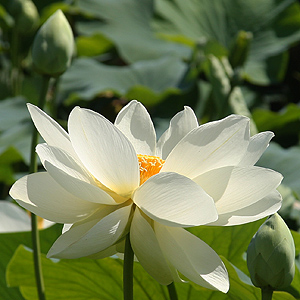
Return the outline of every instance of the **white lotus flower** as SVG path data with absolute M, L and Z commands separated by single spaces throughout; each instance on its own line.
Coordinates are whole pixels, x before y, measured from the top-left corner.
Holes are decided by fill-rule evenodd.
M 102 116 L 88 109 L 74 108 L 69 116 L 67 133 L 51 118 L 35 106 L 28 105 L 33 121 L 46 143 L 38 145 L 36 150 L 47 172 L 31 174 L 17 181 L 11 189 L 10 194 L 22 206 L 40 216 L 58 223 L 71 223 L 50 249 L 48 257 L 75 258 L 86 256 L 101 258 L 121 251 L 125 236 L 130 229 L 130 240 L 136 257 L 149 274 L 162 284 L 166 285 L 178 279 L 177 271 L 196 283 L 205 287 L 227 292 L 229 288 L 228 274 L 224 265 L 217 254 L 206 243 L 182 228 L 203 225 L 235 225 L 250 222 L 274 213 L 281 207 L 281 196 L 276 190 L 282 179 L 280 174 L 268 169 L 253 166 L 264 151 L 273 135 L 271 132 L 264 132 L 249 138 L 249 118 L 233 115 L 222 120 L 199 126 L 193 111 L 188 107 L 173 117 L 167 130 L 157 142 L 153 124 L 147 110 L 138 101 L 131 101 L 118 115 L 114 125 Z

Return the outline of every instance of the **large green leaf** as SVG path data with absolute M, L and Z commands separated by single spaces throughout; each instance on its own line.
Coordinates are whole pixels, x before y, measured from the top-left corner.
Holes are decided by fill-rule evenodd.
M 18 289 L 14 288 L 7 288 L 5 278 L 5 271 L 7 266 L 15 251 L 21 243 L 22 244 L 31 247 L 31 232 L 18 232 L 16 233 L 4 233 L 0 234 L 0 290 L 0 299 L 11 300 L 21 300 L 22 297 Z M 50 247 L 61 232 L 61 225 L 56 225 L 46 229 L 40 231 L 41 247 L 42 250 L 45 254 L 49 249 Z
M 111 300 L 122 299 L 122 261 L 118 259 L 110 258 L 99 260 L 95 260 L 83 258 L 82 259 L 53 261 L 42 255 L 42 262 L 43 266 L 47 300 L 61 300 L 69 299 L 84 300 Z M 7 273 L 7 277 L 9 285 L 14 286 L 20 286 L 23 295 L 25 299 L 32 300 L 38 299 L 36 294 L 32 263 L 32 255 L 31 251 L 20 246 L 17 250 L 9 266 Z M 144 271 L 139 264 L 135 264 L 134 269 L 134 292 L 136 299 L 147 300 L 166 299 L 167 291 L 165 287 L 161 286 Z
M 282 128 L 288 124 L 296 122 L 300 125 L 300 107 L 297 105 L 292 103 L 287 105 L 283 111 L 279 112 L 273 112 L 269 110 L 263 109 L 255 109 L 253 112 L 253 117 L 257 126 L 260 131 L 273 130 L 273 131 Z
M 181 34 L 195 41 L 206 39 L 209 40 L 216 40 L 229 50 L 240 30 L 253 33 L 253 38 L 249 52 L 249 56 L 244 69 L 245 77 L 254 83 L 267 84 L 273 81 L 281 80 L 286 67 L 286 59 L 280 55 L 289 48 L 292 43 L 299 41 L 300 37 L 300 7 L 296 0 L 269 0 L 265 1 L 255 0 L 201 0 L 197 1 L 189 0 L 158 0 L 156 7 L 157 12 L 160 17 L 156 24 L 157 31 L 165 30 L 165 33 L 174 34 Z
M 83 13 L 93 17 L 93 21 L 79 23 L 78 28 L 79 32 L 85 35 L 89 35 L 101 33 L 108 37 L 117 47 L 123 59 L 130 63 L 141 60 L 156 59 L 166 54 L 173 54 L 182 57 L 188 57 L 191 49 L 185 46 L 156 38 L 151 27 L 151 21 L 153 13 L 153 6 L 154 4 L 152 0 L 104 0 L 100 1 L 96 0 L 80 0 L 75 3 Z
M 186 65 L 178 58 L 170 56 L 150 61 L 141 61 L 125 67 L 109 66 L 99 63 L 92 59 L 85 58 L 77 59 L 63 76 L 61 84 L 61 96 L 63 99 L 67 98 L 71 101 L 79 98 L 87 100 L 93 99 L 97 95 L 106 91 L 112 91 L 119 95 L 131 98 L 134 94 L 139 96 L 138 100 L 147 104 L 153 104 L 164 98 L 167 92 L 179 92 L 178 86 L 186 70 Z M 146 102 L 143 98 L 143 92 L 146 96 Z
M 46 290 L 46 297 L 50 300 L 63 300 L 67 299 L 82 300 L 113 300 L 122 299 L 122 261 L 118 259 L 110 258 L 99 260 L 83 259 L 54 261 L 47 259 L 42 254 L 42 262 L 43 266 Z M 222 258 L 228 270 L 231 286 L 229 293 L 227 294 L 206 289 L 194 284 L 182 283 L 177 283 L 176 288 L 180 299 L 194 300 L 201 299 L 217 299 L 215 300 L 228 299 L 254 300 L 259 299 L 260 290 L 252 286 L 241 281 L 234 267 L 224 258 Z M 16 251 L 9 265 L 7 273 L 7 279 L 10 286 L 19 286 L 22 293 L 26 300 L 33 300 L 38 299 L 36 294 L 32 262 L 32 254 L 30 249 L 20 246 Z M 134 264 L 134 293 L 135 299 L 148 300 L 153 300 L 168 299 L 166 288 L 160 285 L 146 273 L 138 263 Z M 295 299 L 287 293 L 277 292 L 273 295 L 275 300 L 290 300 Z

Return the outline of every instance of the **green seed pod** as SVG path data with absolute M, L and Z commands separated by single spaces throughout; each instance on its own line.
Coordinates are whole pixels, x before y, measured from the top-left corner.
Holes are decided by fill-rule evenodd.
M 10 13 L 13 17 L 15 22 L 15 27 L 18 31 L 20 33 L 25 35 L 26 34 L 32 33 L 38 26 L 39 22 L 39 15 L 36 7 L 34 3 L 30 0 L 12 0 L 9 5 L 8 9 Z
M 252 282 L 256 287 L 277 290 L 289 286 L 294 278 L 295 270 L 295 247 L 292 235 L 289 229 L 281 217 L 277 213 L 267 219 L 265 223 L 263 223 L 252 239 L 247 250 L 247 264 Z
M 74 39 L 71 27 L 61 10 L 57 10 L 42 26 L 37 33 L 34 40 L 32 50 L 32 59 L 36 71 L 44 75 L 56 77 L 62 74 L 69 67 L 74 50 Z

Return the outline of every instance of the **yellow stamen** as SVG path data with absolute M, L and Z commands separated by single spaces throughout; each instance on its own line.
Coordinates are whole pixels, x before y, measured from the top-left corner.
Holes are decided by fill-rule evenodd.
M 165 161 L 159 157 L 155 156 L 151 156 L 138 154 L 137 157 L 138 157 L 140 173 L 140 185 L 142 184 L 152 176 L 160 172 L 161 169 Z

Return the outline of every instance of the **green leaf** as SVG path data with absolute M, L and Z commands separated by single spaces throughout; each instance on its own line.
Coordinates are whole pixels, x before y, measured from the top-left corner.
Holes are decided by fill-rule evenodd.
M 296 253 L 296 256 L 300 254 L 300 234 L 298 232 L 291 230 L 292 235 L 294 240 Z
M 47 300 L 63 300 L 67 299 L 82 300 L 109 300 L 122 299 L 122 268 L 123 263 L 120 259 L 109 258 L 98 260 L 87 259 L 85 258 L 80 259 L 55 261 L 48 259 L 42 254 L 42 260 Z M 20 246 L 16 251 L 9 265 L 7 273 L 7 278 L 9 286 L 20 286 L 21 291 L 25 299 L 32 300 L 38 299 L 36 294 L 31 250 Z M 134 267 L 134 293 L 138 297 L 135 299 L 148 300 L 152 300 L 166 299 L 167 292 L 166 288 L 161 286 L 144 271 L 137 262 Z
M 159 17 L 156 27 L 161 31 L 165 29 L 174 34 L 181 35 L 188 37 L 195 42 L 201 39 L 212 40 L 216 40 L 229 50 L 239 31 L 243 30 L 253 34 L 253 38 L 244 70 L 246 78 L 250 81 L 255 83 L 264 84 L 281 80 L 283 72 L 285 71 L 286 63 L 281 55 L 284 52 L 294 43 L 300 40 L 300 7 L 296 0 L 255 1 L 251 0 L 201 0 L 197 1 L 189 0 L 157 0 L 156 5 L 157 13 Z M 255 72 L 260 69 L 259 75 Z
M 62 77 L 61 88 L 62 98 L 68 98 L 67 104 L 79 98 L 86 100 L 90 100 L 98 95 L 107 91 L 112 91 L 118 95 L 128 97 L 139 96 L 138 100 L 143 102 L 144 93 L 147 104 L 161 101 L 167 92 L 179 92 L 178 86 L 182 77 L 186 70 L 186 65 L 177 58 L 170 56 L 151 61 L 143 61 L 124 67 L 108 66 L 86 58 L 77 59 Z M 153 96 L 153 101 L 150 100 Z
M 26 107 L 26 100 L 25 98 L 20 96 L 21 97 L 8 98 L 0 102 L 0 131 L 4 131 L 7 130 L 15 125 L 16 123 L 24 121 L 28 119 L 29 119 L 29 115 L 28 111 Z
M 18 162 L 22 161 L 22 157 L 19 153 L 15 148 L 11 147 L 7 149 L 7 150 L 0 154 L 0 181 L 5 183 L 8 186 L 12 185 L 16 179 L 14 174 L 14 170 L 12 164 Z
M 23 299 L 18 289 L 14 288 L 7 288 L 5 278 L 5 271 L 8 264 L 13 255 L 13 254 L 20 244 L 23 244 L 29 247 L 31 246 L 31 232 L 18 232 L 16 233 L 4 233 L 0 234 L 0 290 L 1 299 L 10 300 L 19 300 Z M 47 252 L 54 241 L 61 233 L 61 225 L 55 225 L 47 229 L 40 231 L 41 249 L 44 253 Z
M 95 19 L 90 22 L 82 22 L 78 24 L 78 31 L 85 35 L 90 35 L 98 33 L 104 34 L 107 37 L 115 44 L 124 60 L 131 63 L 141 60 L 153 59 L 157 59 L 163 55 L 170 54 L 182 57 L 188 57 L 190 54 L 190 48 L 181 44 L 169 42 L 165 40 L 161 40 L 156 37 L 151 26 L 152 16 L 153 16 L 154 4 L 152 0 L 126 0 L 122 1 L 110 0 L 80 0 L 75 3 L 83 14 L 87 14 Z
M 242 75 L 245 79 L 254 84 L 261 85 L 265 86 L 270 84 L 280 82 L 284 79 L 287 69 L 289 56 L 287 52 L 284 52 L 277 55 L 271 56 L 261 60 L 257 60 L 253 59 L 247 63 L 243 71 L 242 70 Z
M 123 263 L 120 259 L 109 258 L 98 260 L 85 259 L 63 260 L 56 261 L 48 259 L 42 254 L 42 260 L 45 282 L 47 299 L 63 300 L 67 299 L 82 300 L 94 300 L 98 299 L 109 300 L 122 299 L 122 267 Z M 230 289 L 227 295 L 217 291 L 212 291 L 192 283 L 176 283 L 176 288 L 180 299 L 194 300 L 201 299 L 231 299 L 252 300 L 259 299 L 260 290 L 242 281 L 239 277 L 242 273 L 231 265 L 225 257 L 222 257 L 228 271 L 230 280 Z M 16 251 L 9 265 L 7 273 L 7 279 L 10 286 L 19 286 L 26 300 L 37 300 L 33 271 L 31 250 L 20 246 Z M 168 299 L 166 288 L 160 285 L 145 272 L 139 263 L 134 263 L 134 294 L 136 299 L 149 300 Z M 274 300 L 290 300 L 294 299 L 291 295 L 281 292 L 274 292 Z
M 296 121 L 300 123 L 299 118 L 300 120 L 300 108 L 297 104 L 289 103 L 283 111 L 279 112 L 273 112 L 269 110 L 263 109 L 255 109 L 253 112 L 253 117 L 259 130 L 261 131 L 272 130 L 274 131 L 278 129 L 282 128 L 288 124 Z
M 87 57 L 97 56 L 109 51 L 113 48 L 113 44 L 106 38 L 103 35 L 97 34 L 89 37 L 81 36 L 77 37 L 76 41 L 77 53 L 78 56 L 89 56 Z
M 299 269 L 296 263 L 295 274 L 294 278 L 290 286 L 283 290 L 291 294 L 298 299 L 300 298 L 300 273 Z
M 300 187 L 299 183 L 300 173 L 300 147 L 292 147 L 288 149 L 285 149 L 272 141 L 269 146 L 261 158 L 258 162 L 258 165 L 265 167 L 270 168 L 279 172 L 284 176 L 282 183 L 287 186 L 291 188 L 293 191 L 297 193 L 298 199 L 300 196 Z
M 14 98 L 8 98 L 0 102 L 0 121 L 1 119 L 0 128 L 0 155 L 2 155 L 5 157 L 10 156 L 4 152 L 9 152 L 11 155 L 12 163 L 22 159 L 28 163 L 29 161 L 30 143 L 32 131 L 32 123 L 31 125 L 29 114 L 26 107 L 25 98 L 21 97 L 16 97 Z M 9 161 L 5 159 L 5 165 L 8 166 Z M 8 171 L 10 175 L 13 175 Z

